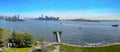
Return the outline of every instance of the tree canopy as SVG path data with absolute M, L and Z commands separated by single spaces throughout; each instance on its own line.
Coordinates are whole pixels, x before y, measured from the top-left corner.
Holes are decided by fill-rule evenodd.
M 5 44 L 7 44 L 9 40 L 8 40 L 11 34 L 11 32 L 10 31 L 6 29 L 1 29 L 0 27 L 0 47 L 3 47 L 7 45 Z
M 20 33 L 15 31 L 11 32 L 9 30 L 5 29 L 0 29 L 0 47 L 3 47 L 7 45 L 7 43 L 15 43 L 17 48 L 30 47 L 32 47 L 34 45 L 34 41 L 35 41 L 33 36 L 31 34 L 25 33 Z

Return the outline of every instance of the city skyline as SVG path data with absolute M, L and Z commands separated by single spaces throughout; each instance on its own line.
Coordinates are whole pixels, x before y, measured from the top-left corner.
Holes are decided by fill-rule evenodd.
M 60 17 L 60 19 L 67 19 L 82 18 L 80 17 L 91 19 L 107 19 L 120 20 L 120 8 L 119 4 L 120 6 L 120 1 L 118 0 L 0 0 L 0 15 L 12 15 L 19 14 L 23 17 L 38 17 L 42 14 L 50 16 Z

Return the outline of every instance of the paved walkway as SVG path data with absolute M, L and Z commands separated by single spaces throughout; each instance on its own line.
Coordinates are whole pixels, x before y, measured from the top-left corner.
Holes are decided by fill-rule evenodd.
M 120 42 L 113 42 L 115 43 L 104 44 L 100 43 L 96 43 L 92 44 L 93 43 L 89 44 L 89 43 L 86 45 L 77 45 L 65 43 L 61 43 L 64 45 L 77 47 L 102 47 L 106 46 L 115 45 L 119 44 L 120 46 Z M 55 42 L 44 42 L 44 46 L 47 47 L 47 46 L 56 45 L 55 47 L 56 49 L 55 48 L 54 52 L 59 52 L 59 47 L 60 49 L 59 45 L 57 45 L 59 43 Z M 41 49 L 41 46 L 37 46 L 32 48 L 31 47 L 31 52 L 32 50 Z
M 0 52 L 2 52 L 2 48 L 0 48 Z
M 60 46 L 58 45 L 56 45 L 54 50 L 52 51 L 55 52 L 59 52 L 59 50 Z

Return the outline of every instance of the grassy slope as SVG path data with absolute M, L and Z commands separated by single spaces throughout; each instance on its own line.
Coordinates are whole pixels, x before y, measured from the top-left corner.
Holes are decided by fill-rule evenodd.
M 54 50 L 56 48 L 54 46 L 56 45 L 51 45 L 53 46 L 48 46 L 46 52 L 49 52 Z
M 28 48 L 4 48 L 3 47 L 2 52 L 30 52 L 30 49 Z
M 61 45 L 60 48 L 61 46 L 60 52 L 120 52 L 120 45 L 115 45 L 103 47 L 97 48 L 81 48 L 69 46 Z

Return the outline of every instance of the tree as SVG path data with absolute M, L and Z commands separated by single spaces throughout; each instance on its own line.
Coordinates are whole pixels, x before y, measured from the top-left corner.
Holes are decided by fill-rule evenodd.
M 34 45 L 34 41 L 35 41 L 33 36 L 27 33 L 20 33 L 13 31 L 10 39 L 9 42 L 14 43 L 17 45 L 15 46 L 19 48 L 24 47 L 32 47 Z
M 12 34 L 9 30 L 5 29 L 1 29 L 0 27 L 0 47 L 3 47 L 9 45 L 6 43 L 15 43 L 17 45 L 15 46 L 19 48 L 28 47 L 32 47 L 33 46 L 35 41 L 33 36 L 31 34 L 25 33 L 19 33 L 15 31 L 12 32 Z
M 0 47 L 8 46 L 7 45 L 9 37 L 10 39 L 11 32 L 10 31 L 6 29 L 1 29 L 0 27 Z
M 33 36 L 27 33 L 23 33 L 23 38 L 24 36 L 23 40 L 24 38 L 24 43 L 25 45 L 23 46 L 28 47 L 32 47 L 33 46 L 35 41 Z
M 15 43 L 16 41 L 17 36 L 20 35 L 18 32 L 14 31 L 11 33 L 11 35 L 9 39 L 10 44 L 11 43 Z

